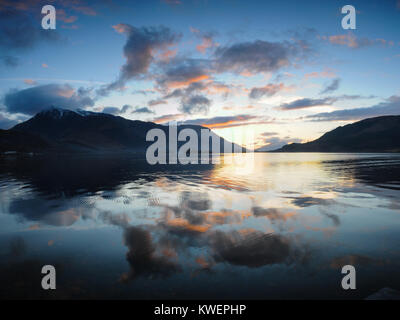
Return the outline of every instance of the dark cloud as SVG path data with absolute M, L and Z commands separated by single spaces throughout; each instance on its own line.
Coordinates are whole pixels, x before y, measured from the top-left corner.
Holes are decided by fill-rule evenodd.
M 211 202 L 206 193 L 193 192 L 189 192 L 185 191 L 181 193 L 180 202 L 181 207 L 186 207 L 192 210 L 204 211 L 209 209 L 211 206 Z
M 378 104 L 374 106 L 368 107 L 351 109 L 341 110 L 330 112 L 319 113 L 312 115 L 307 116 L 306 119 L 314 121 L 328 121 L 351 120 L 358 120 L 371 117 L 375 117 L 389 115 L 400 115 L 400 96 L 392 96 L 384 102 Z
M 132 106 L 128 105 L 124 105 L 120 110 L 120 108 L 109 106 L 111 107 L 106 107 L 101 111 L 104 113 L 106 113 L 114 115 L 120 115 L 128 113 L 134 114 L 141 113 L 145 113 L 152 114 L 155 112 L 146 107 L 139 107 L 133 108 Z
M 216 70 L 219 72 L 233 72 L 243 74 L 249 73 L 251 74 L 263 72 L 270 72 L 278 70 L 291 64 L 291 59 L 298 54 L 301 48 L 294 44 L 287 42 L 271 42 L 259 40 L 252 42 L 247 42 L 235 44 L 231 46 L 221 47 L 217 48 L 215 53 L 216 63 Z
M 253 87 L 248 96 L 252 99 L 259 99 L 264 96 L 272 96 L 276 94 L 278 92 L 284 89 L 285 87 L 283 83 L 278 83 L 280 84 L 267 84 L 266 86 L 262 87 Z
M 126 59 L 126 63 L 122 67 L 119 77 L 116 81 L 100 89 L 98 93 L 101 95 L 106 95 L 112 90 L 122 89 L 127 81 L 147 74 L 152 63 L 154 62 L 156 53 L 165 50 L 170 46 L 174 44 L 180 39 L 180 35 L 174 33 L 168 28 L 163 26 L 155 27 L 148 27 L 137 28 L 127 24 L 119 24 L 113 27 L 117 32 L 125 34 L 127 37 L 127 41 L 123 49 L 124 55 Z
M 68 84 L 60 85 L 62 84 L 50 84 L 46 85 L 41 85 L 26 89 L 20 90 L 11 90 L 4 98 L 4 104 L 8 112 L 13 113 L 21 113 L 31 115 L 33 115 L 52 106 L 73 110 L 76 109 L 94 105 L 94 101 L 90 96 L 90 90 L 83 88 L 76 90 Z
M 131 113 L 145 113 L 152 114 L 155 112 L 146 107 L 140 107 L 142 108 L 137 108 L 132 111 Z
M 287 214 L 281 211 L 280 209 L 272 208 L 252 207 L 252 212 L 255 217 L 266 217 L 273 223 L 276 221 L 286 221 L 288 218 L 292 216 L 292 214 Z
M 210 100 L 206 97 L 202 95 L 194 95 L 192 96 L 184 97 L 181 102 L 179 109 L 182 113 L 187 114 L 193 115 L 194 114 L 207 114 L 209 110 L 211 104 L 211 100 Z
M 60 203 L 60 201 L 52 201 L 42 198 L 29 198 L 27 199 L 16 199 L 11 202 L 9 209 L 9 213 L 15 215 L 28 221 L 39 221 L 44 224 L 56 226 L 69 226 L 73 224 L 78 220 L 82 213 L 79 209 L 72 208 L 66 203 Z
M 326 199 L 313 197 L 307 196 L 302 196 L 300 197 L 295 197 L 292 199 L 292 203 L 297 206 L 300 207 L 307 207 L 317 205 L 325 206 L 326 205 L 330 205 L 334 203 L 335 202 L 331 199 Z
M 56 30 L 46 30 L 42 29 L 40 21 L 41 17 L 30 14 L 21 10 L 17 10 L 10 7 L 0 9 L 0 50 L 5 54 L 2 58 L 3 62 L 10 65 L 16 64 L 17 60 L 13 57 L 13 53 L 18 52 L 25 51 L 33 48 L 40 43 L 47 42 L 52 42 L 60 39 Z
M 121 113 L 121 109 L 118 109 L 120 108 L 109 106 L 111 107 L 107 107 L 103 108 L 102 112 L 105 113 L 115 115 L 119 115 Z
M 288 103 L 281 104 L 278 109 L 285 110 L 289 110 L 302 109 L 309 108 L 317 106 L 328 106 L 337 101 L 338 99 L 336 98 L 329 97 L 325 98 L 317 99 L 308 98 L 298 99 L 292 102 Z
M 266 234 L 259 231 L 255 231 L 242 234 L 237 231 L 227 232 L 216 231 L 211 237 L 210 241 L 214 252 L 214 257 L 217 262 L 226 262 L 235 265 L 248 266 L 246 267 L 254 268 L 274 264 L 286 262 L 290 255 L 290 243 L 287 239 L 280 235 Z
M 109 106 L 111 107 L 106 107 L 101 111 L 104 113 L 106 113 L 114 115 L 119 115 L 124 114 L 128 112 L 134 108 L 130 105 L 124 105 L 120 110 L 120 108 Z
M 334 226 L 336 227 L 340 226 L 341 222 L 340 223 L 340 219 L 338 215 L 327 212 L 321 212 L 321 213 L 332 221 Z
M 157 79 L 157 84 L 161 89 L 165 90 L 178 88 L 183 87 L 187 87 L 197 82 L 208 79 L 211 71 L 210 66 L 210 61 L 206 60 L 194 59 L 184 59 L 182 60 L 178 59 L 173 62 L 164 70 L 162 75 Z
M 271 136 L 275 136 L 279 134 L 276 132 L 264 132 L 260 134 L 262 135 L 261 136 L 269 137 Z
M 165 100 L 161 99 L 156 99 L 154 100 L 150 100 L 148 103 L 149 106 L 153 106 L 162 104 L 166 104 L 169 103 Z
M 336 91 L 339 87 L 341 80 L 338 78 L 334 79 L 333 79 L 331 83 L 326 86 L 321 92 L 321 94 L 331 93 L 332 92 Z
M 153 243 L 153 240 L 150 232 L 138 227 L 132 226 L 125 229 L 124 234 L 124 242 L 129 250 L 126 256 L 126 258 L 130 265 L 131 269 L 128 274 L 125 274 L 121 279 L 126 281 L 141 276 L 168 276 L 181 270 L 180 267 L 173 261 L 167 257 L 156 252 L 156 248 Z
M 0 61 L 6 66 L 11 67 L 15 67 L 17 66 L 19 61 L 17 57 L 7 55 L 6 56 L 2 56 L 0 57 Z

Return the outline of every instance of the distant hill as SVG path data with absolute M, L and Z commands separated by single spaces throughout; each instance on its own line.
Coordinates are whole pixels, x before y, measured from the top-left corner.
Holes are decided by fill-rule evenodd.
M 369 118 L 354 123 L 339 127 L 325 134 L 318 139 L 307 143 L 297 143 L 289 144 L 270 152 L 400 152 L 400 116 L 383 116 L 381 117 Z
M 129 120 L 121 117 L 103 113 L 90 112 L 81 110 L 74 111 L 52 107 L 37 114 L 29 120 L 19 124 L 8 130 L 0 130 L 0 152 L 14 151 L 21 152 L 62 152 L 66 153 L 75 152 L 119 152 L 124 151 L 143 152 L 154 142 L 146 142 L 146 133 L 153 128 L 159 128 L 165 132 L 168 146 L 168 126 L 137 120 Z M 200 130 L 205 128 L 195 125 L 183 125 L 178 127 L 178 134 L 182 129 L 189 128 L 194 129 L 200 138 Z M 221 153 L 223 149 L 224 139 L 220 137 Z M 179 142 L 179 146 L 186 142 Z

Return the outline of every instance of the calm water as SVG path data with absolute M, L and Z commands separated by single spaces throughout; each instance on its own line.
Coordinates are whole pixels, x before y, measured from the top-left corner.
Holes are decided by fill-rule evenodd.
M 256 154 L 253 162 L 249 154 L 245 160 L 213 165 L 183 166 L 149 166 L 142 160 L 127 156 L 113 157 L 9 157 L 0 159 L 0 297 L 47 298 L 170 298 L 254 298 L 259 299 L 282 298 L 363 298 L 386 286 L 400 290 L 400 154 L 307 154 Z M 51 292 L 41 290 L 41 267 L 46 264 L 55 265 L 57 272 L 57 289 Z M 357 271 L 357 290 L 348 292 L 341 289 L 341 266 L 353 264 Z

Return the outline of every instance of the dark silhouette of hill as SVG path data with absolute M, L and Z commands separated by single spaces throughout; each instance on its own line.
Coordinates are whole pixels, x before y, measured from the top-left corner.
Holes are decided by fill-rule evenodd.
M 400 116 L 383 116 L 381 117 L 369 118 L 354 123 L 339 127 L 331 131 L 324 134 L 320 138 L 310 142 L 304 143 L 295 143 L 289 144 L 270 152 L 400 152 Z M 256 151 L 263 151 L 261 148 Z
M 61 152 L 65 153 L 78 152 L 145 152 L 148 146 L 152 144 L 152 141 L 146 141 L 146 135 L 149 130 L 157 128 L 163 130 L 166 136 L 168 149 L 168 126 L 137 120 L 129 120 L 121 117 L 103 113 L 98 113 L 79 110 L 73 111 L 53 107 L 37 114 L 32 118 L 9 129 L 0 131 L 0 152 L 12 151 L 23 152 Z M 188 128 L 195 130 L 200 141 L 200 130 L 206 128 L 195 125 L 179 125 L 178 133 L 182 130 Z M 224 139 L 220 137 L 221 152 L 223 153 Z M 186 142 L 178 142 L 178 147 Z M 198 149 L 200 150 L 201 144 L 198 140 Z

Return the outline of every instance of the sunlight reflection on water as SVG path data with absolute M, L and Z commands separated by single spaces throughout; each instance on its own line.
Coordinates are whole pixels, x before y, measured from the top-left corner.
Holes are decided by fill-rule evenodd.
M 339 297 L 360 298 L 387 286 L 400 288 L 399 264 L 400 216 L 399 194 L 400 176 L 400 155 L 394 154 L 255 154 L 251 164 L 248 155 L 239 155 L 244 161 L 211 165 L 175 166 L 149 166 L 142 160 L 127 156 L 32 158 L 2 158 L 0 173 L 0 251 L 1 257 L 0 278 L 6 297 L 50 297 L 33 284 L 40 276 L 40 265 L 53 264 L 60 267 L 60 280 L 55 298 L 125 297 L 130 298 L 335 298 Z M 342 292 L 340 268 L 344 263 L 357 266 L 359 287 L 356 293 Z

